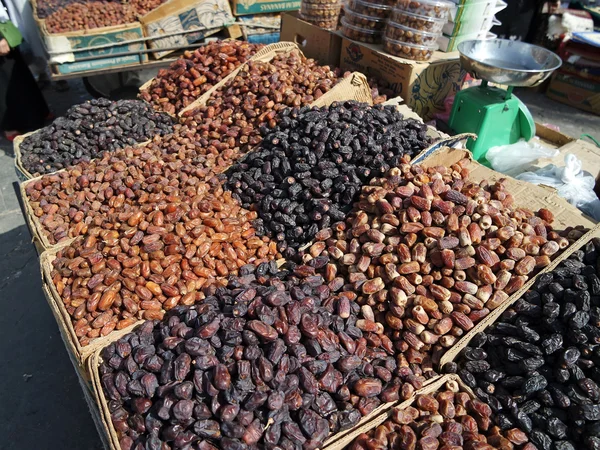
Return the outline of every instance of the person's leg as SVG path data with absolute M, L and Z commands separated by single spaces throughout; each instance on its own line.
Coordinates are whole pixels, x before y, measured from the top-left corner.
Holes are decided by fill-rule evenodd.
M 10 59 L 6 57 L 0 57 L 0 130 L 2 131 L 6 129 L 5 121 L 6 121 L 8 107 L 7 106 L 7 95 L 9 84 L 10 79 L 14 64 L 14 60 Z
M 42 127 L 45 119 L 49 113 L 49 109 L 45 100 L 36 82 L 27 65 L 24 61 L 18 49 L 14 49 L 11 53 L 11 57 L 14 63 L 8 84 L 8 89 L 6 97 L 6 102 L 7 112 L 5 116 L 4 125 L 5 132 L 14 130 L 20 132 L 32 131 Z

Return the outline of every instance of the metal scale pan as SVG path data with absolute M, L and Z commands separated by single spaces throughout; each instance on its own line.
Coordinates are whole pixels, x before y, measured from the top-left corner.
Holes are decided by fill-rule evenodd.
M 561 59 L 554 53 L 544 48 L 518 41 L 494 39 L 492 40 L 476 40 L 464 41 L 458 45 L 462 67 L 474 77 L 489 82 L 515 87 L 532 87 L 540 84 L 548 78 L 552 72 L 561 66 Z

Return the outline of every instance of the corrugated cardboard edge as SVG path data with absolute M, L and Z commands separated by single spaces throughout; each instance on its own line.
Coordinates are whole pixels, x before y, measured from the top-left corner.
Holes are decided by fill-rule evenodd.
M 235 78 L 240 71 L 247 67 L 248 63 L 256 61 L 261 61 L 268 62 L 280 54 L 286 54 L 296 50 L 301 56 L 302 53 L 297 45 L 291 42 L 278 42 L 278 43 L 267 45 L 255 54 L 245 63 L 241 65 L 191 104 L 181 110 L 177 116 L 181 116 L 188 111 L 192 111 L 197 108 L 205 105 L 213 93 L 229 82 L 231 79 Z
M 310 105 L 318 107 L 328 106 L 337 101 L 344 101 L 353 100 L 370 105 L 374 104 L 373 103 L 371 92 L 367 79 L 362 73 L 354 72 L 338 83 L 330 90 Z
M 48 300 L 52 309 L 58 313 L 55 317 L 69 353 L 73 356 L 78 365 L 83 365 L 88 357 L 98 349 L 110 344 L 129 332 L 136 326 L 143 322 L 143 320 L 138 321 L 133 325 L 121 330 L 116 330 L 110 333 L 106 336 L 97 338 L 92 340 L 89 345 L 82 347 L 79 342 L 72 324 L 71 318 L 52 280 L 52 263 L 61 247 L 44 251 L 40 257 L 40 262 L 43 281 L 47 287 L 49 296 Z
M 34 178 L 34 175 L 25 169 L 22 163 L 22 155 L 20 149 L 20 147 L 24 139 L 33 134 L 39 130 L 36 130 L 16 137 L 13 142 L 13 150 L 15 157 L 14 163 L 16 169 L 22 176 L 26 180 Z
M 494 310 L 475 327 L 466 334 L 448 351 L 443 356 L 440 360 L 439 367 L 441 372 L 446 364 L 455 360 L 461 350 L 465 348 L 475 335 L 483 331 L 498 320 L 505 311 L 525 294 L 533 285 L 541 274 L 551 272 L 558 267 L 561 262 L 568 258 L 575 252 L 580 249 L 594 237 L 600 237 L 600 225 L 597 225 L 565 250 L 565 251 L 548 266 L 533 277 L 518 291 L 514 294 L 503 304 Z
M 403 401 L 399 403 L 383 405 L 388 407 L 381 412 L 382 406 L 368 416 L 369 420 L 352 428 L 352 430 L 340 437 L 340 433 L 334 436 L 335 440 L 331 439 L 324 445 L 323 450 L 340 450 L 346 448 L 362 433 L 366 433 L 380 425 L 390 418 L 394 409 L 405 409 L 413 404 L 418 396 L 435 393 L 446 385 L 449 381 L 453 381 L 458 384 L 460 392 L 466 392 L 472 399 L 477 397 L 470 388 L 463 383 L 457 375 L 452 374 L 438 377 L 432 379 L 422 388 L 414 392 L 410 399 Z

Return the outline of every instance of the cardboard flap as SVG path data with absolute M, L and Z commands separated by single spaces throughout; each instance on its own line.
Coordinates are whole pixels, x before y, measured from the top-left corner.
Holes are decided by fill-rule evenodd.
M 372 97 L 370 88 L 367 79 L 362 73 L 354 72 L 336 85 L 333 88 L 310 105 L 313 106 L 327 106 L 337 101 L 343 101 L 354 100 L 362 103 L 366 103 L 372 106 Z

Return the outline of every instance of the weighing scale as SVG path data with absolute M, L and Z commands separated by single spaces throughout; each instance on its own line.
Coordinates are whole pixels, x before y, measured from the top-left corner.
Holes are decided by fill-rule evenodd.
M 483 80 L 481 85 L 459 91 L 456 95 L 449 123 L 450 129 L 457 133 L 475 133 L 479 137 L 475 140 L 469 138 L 467 145 L 476 160 L 485 162 L 485 155 L 488 149 L 495 146 L 511 144 L 521 139 L 529 140 L 535 136 L 535 124 L 532 116 L 527 108 L 512 92 L 515 87 L 532 87 L 540 84 L 549 77 L 552 72 L 561 66 L 561 60 L 555 53 L 541 47 L 517 41 L 498 39 L 490 40 L 471 40 L 460 43 L 458 47 L 462 67 L 475 78 Z M 508 87 L 505 89 L 490 86 L 490 82 Z

